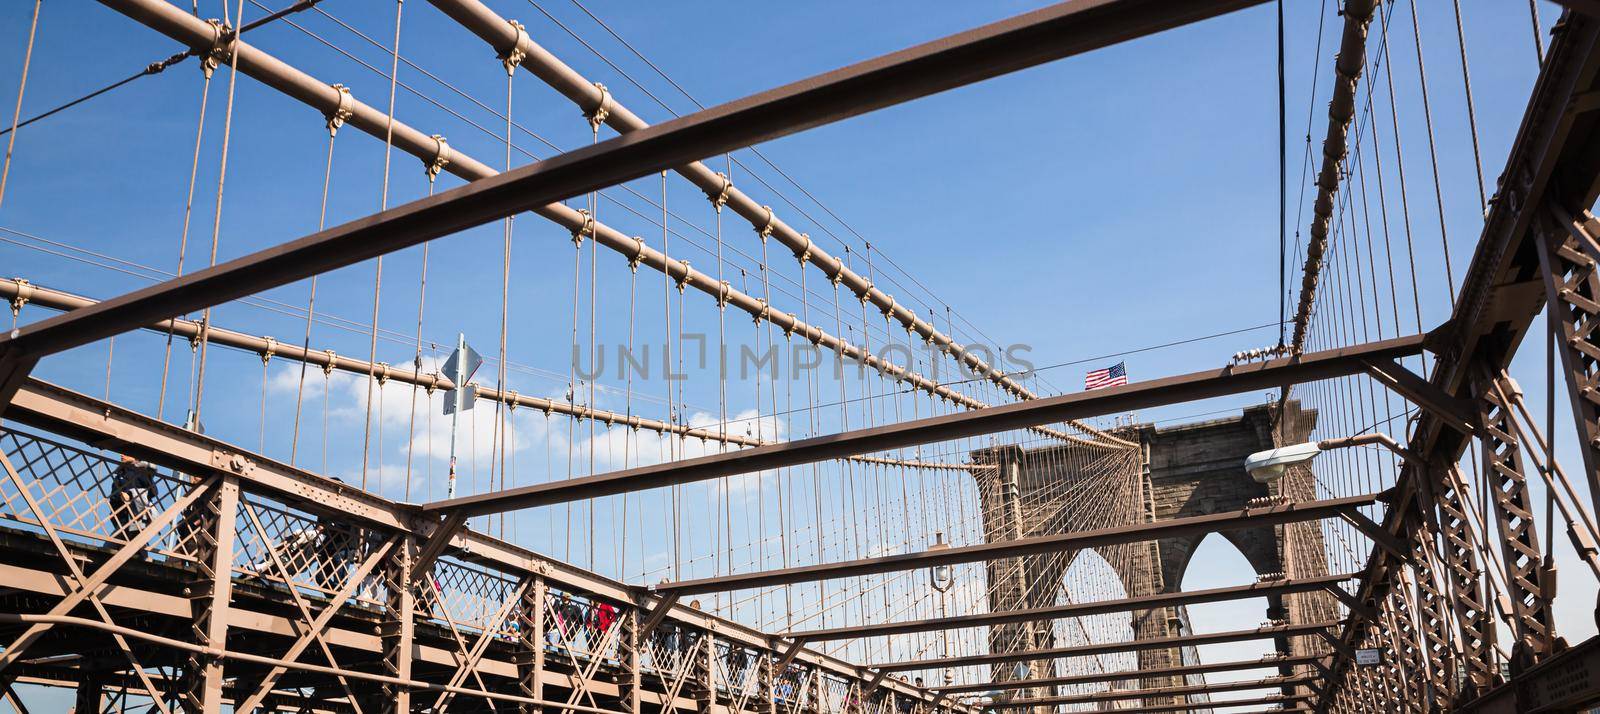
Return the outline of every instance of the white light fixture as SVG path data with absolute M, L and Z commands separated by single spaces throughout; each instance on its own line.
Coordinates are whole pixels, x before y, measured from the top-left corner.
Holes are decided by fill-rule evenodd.
M 930 567 L 930 579 L 932 587 L 942 594 L 948 591 L 953 585 L 953 575 L 951 566 L 947 564 L 942 564 Z M 944 542 L 944 535 L 941 531 L 935 533 L 935 543 L 926 548 L 928 552 L 947 550 L 950 546 Z
M 1290 466 L 1306 463 L 1322 452 L 1318 442 L 1307 442 L 1299 444 L 1253 453 L 1245 460 L 1245 469 L 1257 483 L 1269 483 L 1280 479 Z

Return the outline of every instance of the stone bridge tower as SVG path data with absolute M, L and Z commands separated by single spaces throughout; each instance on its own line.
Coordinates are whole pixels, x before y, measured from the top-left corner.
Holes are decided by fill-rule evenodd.
M 1139 441 L 1137 484 L 1131 489 L 1141 519 L 1152 522 L 1244 509 L 1252 500 L 1279 496 L 1281 487 L 1299 477 L 1302 489 L 1309 485 L 1309 473 L 1291 473 L 1271 486 L 1258 483 L 1245 472 L 1243 462 L 1250 453 L 1308 439 L 1317 415 L 1292 400 L 1280 422 L 1276 403 L 1245 408 L 1238 416 L 1168 427 L 1145 424 L 1117 431 L 1124 438 Z M 1076 515 L 1032 507 L 1084 460 L 1062 457 L 1060 452 L 1089 451 L 1083 446 L 1065 445 L 1037 449 L 1003 446 L 973 452 L 973 462 L 990 466 L 973 470 L 981 502 L 985 540 L 995 541 L 1081 530 Z M 1193 552 L 1206 533 L 1115 547 L 1133 552 L 1100 552 L 1116 572 L 1128 597 L 1179 591 Z M 1076 553 L 1064 558 L 1009 559 L 988 564 L 991 612 L 1058 605 L 1065 573 Z M 1249 528 L 1220 532 L 1248 561 L 1258 577 L 1286 573 L 1286 529 L 1296 529 L 1293 540 L 1315 551 L 1294 557 L 1297 578 L 1325 574 L 1326 558 L 1320 525 L 1315 523 Z M 1024 651 L 1059 647 L 1050 620 L 990 627 L 990 652 Z M 1336 604 L 1329 595 L 1313 594 L 1271 599 L 1262 620 L 1314 621 L 1330 616 Z M 1177 636 L 1184 625 L 1185 612 L 1165 607 L 1132 612 L 1133 637 L 1141 640 Z M 1049 677 L 1058 670 L 1055 662 L 1040 659 L 1022 668 L 1014 664 L 994 665 L 993 681 Z M 1181 649 L 1142 649 L 1137 656 L 1140 670 L 1182 665 Z M 1280 652 L 1300 655 L 1314 646 L 1306 636 L 1293 643 L 1282 637 L 1276 643 Z M 1140 688 L 1182 685 L 1182 678 L 1156 677 L 1141 680 Z M 1043 689 L 1013 693 L 1017 697 L 1052 696 L 1054 691 Z M 1177 703 L 1168 697 L 1158 701 L 1147 699 L 1145 705 Z

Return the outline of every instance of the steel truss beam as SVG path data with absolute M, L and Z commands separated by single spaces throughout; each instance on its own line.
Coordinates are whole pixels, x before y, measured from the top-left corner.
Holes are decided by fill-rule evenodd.
M 132 542 L 88 576 L 86 588 L 69 592 L 50 614 L 6 621 L 29 625 L 25 643 L 57 623 L 99 628 L 98 624 L 67 616 L 68 610 L 100 592 L 113 591 L 104 579 L 142 552 L 140 548 L 196 501 L 210 494 L 225 479 L 235 479 L 244 493 L 265 497 L 314 514 L 332 517 L 408 540 L 420 540 L 432 534 L 429 524 L 419 520 L 415 506 L 394 502 L 128 410 L 36 380 L 29 380 L 17 395 L 8 419 L 110 450 L 130 454 L 184 473 L 211 477 L 210 485 L 192 490 L 159 515 Z M 652 607 L 653 599 L 629 587 L 466 529 L 452 536 L 448 552 L 462 559 L 536 582 L 528 591 L 543 596 L 542 582 L 551 582 L 567 592 L 587 593 L 617 603 L 631 603 L 630 609 Z M 401 688 L 474 696 L 472 689 L 451 690 L 397 676 L 402 633 L 380 624 L 374 657 L 390 652 L 383 665 L 391 673 L 381 675 L 296 663 L 295 669 Z M 808 669 L 850 682 L 876 682 L 875 688 L 931 705 L 936 700 L 929 693 L 877 672 L 802 647 L 795 650 L 795 661 Z M 662 610 L 662 620 L 671 620 L 675 627 L 714 632 L 717 642 L 764 652 L 772 649 L 773 636 L 687 608 L 668 606 Z M 527 622 L 520 632 L 535 633 L 531 648 L 512 666 L 523 683 L 521 693 L 505 700 L 550 707 L 535 691 L 568 677 L 545 669 L 543 626 Z M 268 667 L 282 664 L 281 660 L 228 651 L 220 657 Z M 0 654 L 0 672 L 24 650 L 14 643 Z M 389 557 L 382 578 L 391 579 L 404 571 Z M 202 658 L 216 658 L 216 651 L 190 648 L 182 651 Z M 544 610 L 517 609 L 518 618 L 538 618 Z M 524 597 L 523 608 L 538 608 L 539 599 Z M 139 637 L 119 630 L 106 630 L 134 639 Z M 138 603 L 120 602 L 118 607 L 139 607 Z M 581 712 L 595 709 L 575 706 Z
M 1297 636 L 1317 635 L 1341 624 L 1340 620 L 1322 622 L 1264 626 L 1255 629 L 1155 638 L 1115 643 L 1099 643 L 1059 648 L 882 663 L 872 667 L 888 672 L 979 665 L 1097 655 L 1152 649 L 1161 649 Z
M 1243 364 L 1086 392 L 1074 393 L 730 452 L 424 504 L 427 512 L 457 512 L 475 516 L 701 481 L 726 476 L 762 471 L 896 448 L 982 435 L 1042 424 L 1124 412 L 1367 372 L 1372 360 L 1396 359 L 1422 353 L 1426 336 L 1416 335 L 1255 363 Z
M 1137 698 L 1188 695 L 1203 695 L 1216 693 L 1297 686 L 1315 681 L 1317 677 L 1299 676 L 1295 677 L 1273 677 L 1256 680 L 1147 688 L 1143 689 L 1113 690 L 1074 695 L 1012 699 L 991 704 L 986 708 L 997 709 L 1009 709 L 1039 706 L 1057 707 L 1063 705 L 1105 702 Z M 1223 706 L 1223 702 L 1213 702 L 1212 706 Z
M 1554 571 L 1553 563 L 1545 562 L 1521 455 L 1521 442 L 1512 423 L 1514 402 L 1522 397 L 1508 376 L 1500 372 L 1493 375 L 1483 375 L 1478 383 L 1480 420 L 1482 424 L 1483 479 L 1487 482 L 1490 503 L 1479 505 L 1493 511 L 1498 528 L 1501 555 L 1516 640 L 1512 653 L 1519 671 L 1555 651 L 1556 639 L 1552 608 Z M 1483 533 L 1484 540 L 1494 538 L 1493 534 Z
M 1169 593 L 1112 600 L 1079 602 L 1050 607 L 898 622 L 785 633 L 789 637 L 799 641 L 812 642 L 862 638 L 888 635 L 1057 619 L 1159 607 L 1170 607 L 1329 590 L 1355 576 L 1351 575 L 1331 575 L 1322 577 L 1265 581 L 1249 585 Z
M 1379 502 L 1378 495 L 1361 495 L 1341 498 L 1279 505 L 1098 529 L 1016 539 L 904 554 L 658 584 L 649 587 L 654 592 L 673 592 L 680 596 L 748 589 L 957 564 L 1069 551 L 1196 534 L 1324 519 L 1339 516 Z
M 1293 667 L 1302 665 L 1318 667 L 1322 657 L 1304 655 L 1300 656 L 1159 668 L 1155 668 L 1104 673 L 1094 673 L 1045 678 L 999 681 L 936 687 L 931 690 L 943 695 L 996 690 L 1021 689 L 1166 677 L 1179 677 L 1231 671 Z
M 704 158 L 1135 38 L 1192 23 L 1256 4 L 1262 0 L 1088 0 L 1059 4 L 813 77 L 516 169 L 110 300 L 28 326 L 0 339 L 0 407 L 4 407 L 38 359 L 176 315 L 191 312 L 356 263 L 476 226 Z M 177 15 L 162 0 L 103 0 L 169 33 L 183 32 Z M 237 37 L 213 37 L 213 48 L 227 56 Z
M 1443 393 L 1457 399 L 1475 399 L 1471 384 L 1482 369 L 1495 373 L 1507 367 L 1544 302 L 1536 298 L 1544 289 L 1536 246 L 1529 240 L 1548 203 L 1561 206 L 1571 215 L 1594 204 L 1600 187 L 1600 127 L 1595 109 L 1600 107 L 1600 26 L 1594 18 L 1567 12 L 1559 22 L 1504 169 L 1452 315 L 1439 342 L 1439 359 L 1429 380 Z M 1434 466 L 1420 469 L 1407 463 L 1399 477 L 1400 505 L 1417 495 L 1444 465 L 1457 463 L 1468 445 L 1463 435 L 1432 413 L 1424 413 L 1406 441 L 1422 462 Z M 1399 560 L 1380 548 L 1371 556 L 1356 599 L 1376 603 L 1398 584 Z M 1317 701 L 1318 712 L 1327 712 L 1339 697 L 1352 663 L 1343 653 L 1335 661 L 1328 693 Z M 1410 509 L 1393 508 L 1384 527 L 1401 540 L 1421 520 L 1405 516 Z M 1353 644 L 1361 632 L 1358 613 L 1340 639 Z M 1467 667 L 1477 667 L 1476 657 L 1464 657 Z

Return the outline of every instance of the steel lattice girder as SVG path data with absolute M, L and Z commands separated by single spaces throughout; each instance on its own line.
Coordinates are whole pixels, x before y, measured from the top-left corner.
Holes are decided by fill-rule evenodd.
M 786 467 L 895 448 L 974 436 L 1071 419 L 1118 413 L 1367 372 L 1379 363 L 1421 353 L 1427 336 L 1415 335 L 1255 363 L 1238 365 L 1092 391 L 1021 402 L 777 444 L 424 504 L 425 512 L 461 512 L 471 516 L 587 499 Z
M 1174 677 L 1232 671 L 1277 668 L 1281 669 L 1303 665 L 1318 666 L 1322 656 L 1303 655 L 1299 656 L 1193 665 L 1071 675 L 1056 677 L 988 682 L 937 687 L 931 689 L 944 695 L 973 692 L 1059 686 L 1144 679 L 1158 677 Z
M 39 358 L 137 328 L 173 315 L 191 312 L 359 262 L 476 226 L 717 154 L 763 142 L 886 107 L 1255 5 L 1263 0 L 1086 0 L 1063 3 L 872 59 L 518 168 L 79 310 L 23 327 L 0 339 L 0 407 L 4 406 Z M 102 0 L 147 23 L 172 25 L 178 18 L 163 0 Z M 235 37 L 218 37 L 213 47 L 225 53 Z
M 1593 205 L 1600 192 L 1600 128 L 1600 103 L 1593 101 L 1600 91 L 1600 24 L 1595 18 L 1567 12 L 1559 22 L 1499 183 L 1501 188 L 1492 202 L 1450 321 L 1440 330 L 1439 359 L 1429 381 L 1442 392 L 1455 399 L 1470 399 L 1473 371 L 1488 368 L 1493 372 L 1507 367 L 1544 302 L 1536 299 L 1543 288 L 1537 252 L 1528 242 L 1546 203 L 1565 207 L 1570 214 Z M 1432 413 L 1424 412 L 1407 442 L 1423 463 L 1439 465 L 1457 463 L 1468 444 L 1465 436 Z M 1355 598 L 1361 602 L 1376 602 L 1394 585 L 1395 558 L 1380 548 L 1371 557 Z M 1397 482 L 1402 505 L 1418 493 L 1418 481 L 1435 476 L 1406 464 Z M 1406 508 L 1393 508 L 1383 527 L 1403 540 L 1417 519 L 1405 517 Z M 1333 676 L 1327 693 L 1317 701 L 1318 711 L 1327 712 L 1343 678 Z M 1348 647 L 1361 631 L 1353 624 L 1362 617 L 1358 612 L 1341 637 Z M 1347 656 L 1335 657 L 1335 668 L 1351 666 Z
M 1111 600 L 1078 602 L 1049 607 L 897 622 L 784 633 L 787 637 L 808 642 L 840 640 L 899 634 L 1056 619 L 1161 607 L 1169 607 L 1328 590 L 1351 579 L 1355 575 L 1331 575 L 1311 578 L 1264 581 L 1249 585 L 1167 593 Z
M 1294 636 L 1317 635 L 1340 625 L 1342 621 L 1331 620 L 1323 622 L 1267 626 L 1245 630 L 1154 638 L 1125 642 L 1092 644 L 1069 647 L 883 663 L 871 666 L 882 671 L 904 671 L 1005 663 L 1010 662 L 1085 656 L 1153 649 L 1174 648 Z
M 243 490 L 319 514 L 344 519 L 361 526 L 423 538 L 437 533 L 416 520 L 415 506 L 399 504 L 250 452 L 214 438 L 159 421 L 106 402 L 34 379 L 26 381 L 7 419 L 113 451 L 129 454 L 185 473 L 237 476 Z M 654 604 L 637 590 L 474 531 L 462 529 L 451 538 L 451 550 L 457 557 L 505 572 L 545 578 L 566 590 L 593 594 L 609 600 L 656 608 L 682 625 L 717 629 L 717 640 L 762 651 L 773 647 L 773 636 L 698 611 Z M 894 678 L 878 678 L 876 672 L 798 647 L 792 658 L 846 680 L 876 681 L 900 695 L 926 700 L 925 694 Z

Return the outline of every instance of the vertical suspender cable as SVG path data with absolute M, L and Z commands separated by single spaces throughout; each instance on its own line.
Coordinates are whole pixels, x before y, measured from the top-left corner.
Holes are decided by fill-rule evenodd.
M 9 174 L 9 170 L 13 154 L 21 108 L 31 64 L 31 57 L 39 21 L 42 0 L 35 0 L 19 83 L 12 122 L 3 163 L 0 167 L 0 204 L 2 204 Z
M 230 69 L 216 196 L 209 264 L 215 267 L 219 244 L 224 192 L 231 136 L 231 123 L 238 72 L 238 54 L 227 49 Z M 194 386 L 195 390 L 189 427 L 198 432 L 201 428 L 201 408 L 203 396 L 208 346 L 208 335 L 212 308 L 208 307 L 203 313 L 199 338 L 199 359 Z M 237 33 L 224 26 L 217 28 L 218 50 L 222 50 L 221 43 L 231 44 L 237 40 Z M 243 0 L 239 0 L 236 21 L 242 17 Z M 209 56 L 202 61 L 213 60 Z
M 1287 315 L 1287 266 L 1286 259 L 1287 237 L 1286 110 L 1284 16 L 1283 0 L 1277 0 L 1277 64 L 1280 192 L 1279 219 L 1279 274 L 1280 280 L 1278 299 L 1280 309 L 1279 330 L 1280 334 L 1278 343 L 1280 347 L 1286 343 Z
M 198 165 L 202 144 L 212 72 L 209 63 L 203 67 L 202 94 L 195 138 L 189 181 L 185 200 L 176 273 L 177 277 L 183 275 L 189 229 L 191 223 L 194 193 L 197 182 Z M 158 397 L 157 420 L 163 419 L 170 368 L 173 337 L 170 329 L 166 337 L 161 383 Z
M 380 194 L 380 211 L 387 208 L 395 122 L 394 118 L 398 72 L 399 47 L 404 0 L 396 0 L 395 29 L 391 55 L 390 87 L 386 121 L 384 165 Z M 373 386 L 376 380 L 374 375 L 368 374 L 361 471 L 361 488 L 366 489 L 372 422 L 372 408 Z M 380 254 L 375 260 L 374 294 L 369 347 L 369 362 L 376 364 L 377 327 L 379 320 L 383 258 Z M 381 481 L 381 462 L 378 475 Z

